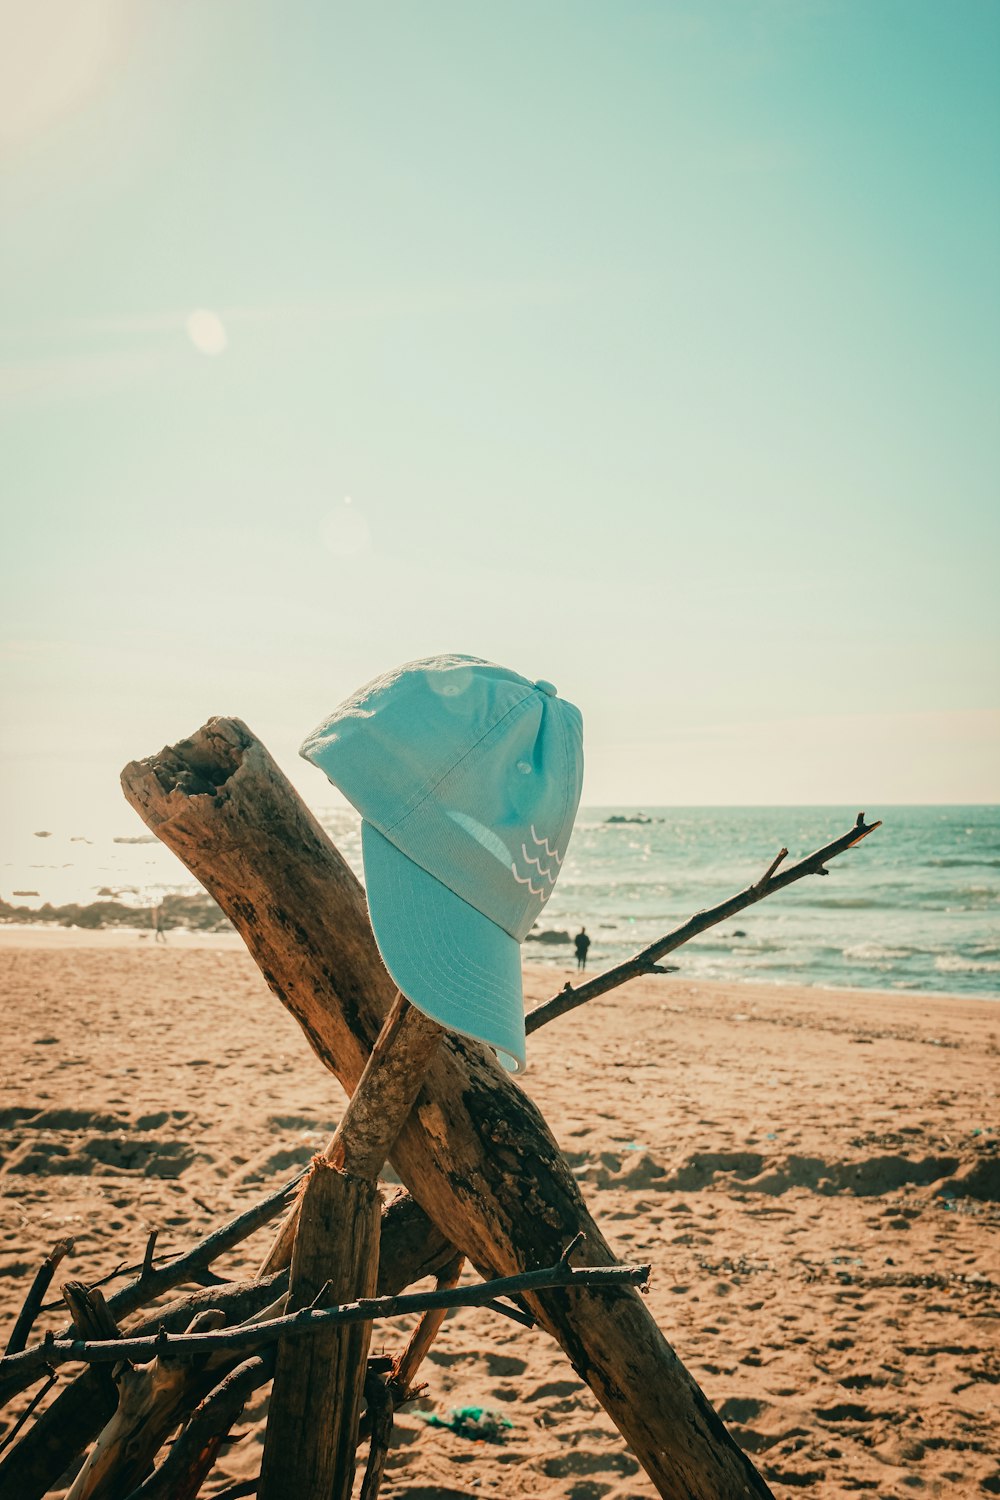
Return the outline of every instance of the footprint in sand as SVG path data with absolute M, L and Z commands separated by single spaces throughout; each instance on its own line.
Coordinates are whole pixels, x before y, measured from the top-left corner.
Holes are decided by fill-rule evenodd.
M 31 1110 L 16 1122 L 20 1138 L 13 1141 L 2 1173 L 13 1176 L 117 1176 L 177 1178 L 192 1165 L 199 1153 L 187 1142 L 151 1133 L 168 1121 L 178 1125 L 190 1116 L 184 1111 L 162 1112 L 133 1121 L 128 1117 L 71 1108 Z
M 487 1353 L 485 1357 L 488 1372 L 491 1377 L 509 1377 L 521 1375 L 527 1367 L 525 1361 L 517 1357 L 493 1353 Z
M 586 1475 L 604 1472 L 621 1475 L 631 1475 L 639 1472 L 639 1465 L 629 1454 L 618 1452 L 598 1452 L 576 1448 L 571 1452 L 544 1461 L 542 1465 L 543 1472 L 550 1478 L 567 1478 L 574 1475 Z

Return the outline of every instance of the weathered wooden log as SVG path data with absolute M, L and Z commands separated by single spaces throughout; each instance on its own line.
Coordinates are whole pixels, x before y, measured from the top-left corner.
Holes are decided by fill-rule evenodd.
M 441 1026 L 415 1008 L 398 992 L 392 1009 L 376 1041 L 358 1085 L 322 1155 L 337 1167 L 350 1167 L 351 1173 L 374 1180 L 381 1170 L 421 1086 L 427 1063 L 444 1032 Z M 295 1203 L 280 1229 L 261 1266 L 261 1276 L 284 1268 L 290 1263 L 300 1204 Z
M 119 1395 L 117 1406 L 72 1484 L 66 1500 L 111 1500 L 114 1496 L 129 1495 L 151 1469 L 157 1452 L 190 1405 L 202 1397 L 206 1383 L 209 1387 L 216 1382 L 187 1362 L 159 1356 L 148 1365 L 136 1366 L 126 1363 L 114 1373 Z M 198 1332 L 220 1327 L 225 1318 L 219 1309 L 211 1308 L 197 1314 L 187 1331 Z
M 273 1377 L 274 1350 L 251 1356 L 228 1372 L 194 1410 L 161 1465 L 129 1496 L 127 1500 L 195 1500 L 204 1480 L 213 1466 L 222 1445 L 252 1394 Z
M 88 1368 L 60 1393 L 34 1425 L 0 1463 L 0 1500 L 40 1500 L 116 1411 L 117 1393 L 107 1368 Z M 160 1326 L 175 1332 L 189 1325 L 193 1316 L 207 1308 L 220 1308 L 231 1322 L 236 1323 L 262 1310 L 285 1287 L 287 1272 L 261 1281 L 233 1283 L 202 1289 L 158 1310 L 154 1315 L 132 1326 L 131 1333 L 155 1333 Z
M 353 1484 L 358 1422 L 372 1324 L 363 1322 L 333 1328 L 299 1344 L 283 1339 L 279 1343 L 259 1488 L 260 1500 L 349 1500 Z M 374 1182 L 343 1171 L 317 1156 L 302 1198 L 291 1264 L 289 1313 L 315 1303 L 330 1305 L 372 1296 L 376 1288 L 381 1201 Z
M 375 1042 L 362 1076 L 323 1154 L 334 1165 L 366 1179 L 375 1180 L 382 1169 L 419 1092 L 430 1058 L 446 1032 L 438 1023 L 413 1006 L 398 990 L 393 1006 Z
M 377 1279 L 381 1203 L 376 1188 L 377 1178 L 418 1093 L 429 1059 L 444 1034 L 442 1028 L 398 993 L 359 1082 L 322 1157 L 316 1158 L 299 1206 L 292 1258 L 290 1312 L 309 1304 L 324 1285 L 326 1301 L 347 1302 L 370 1296 Z M 280 1345 L 267 1422 L 260 1489 L 261 1500 L 350 1500 L 354 1476 L 354 1460 L 371 1325 L 365 1325 L 324 1334 L 301 1358 L 286 1340 Z
M 273 991 L 299 1021 L 317 1055 L 353 1093 L 396 989 L 380 962 L 358 881 L 263 746 L 239 720 L 217 718 L 179 744 L 124 768 L 124 794 L 148 824 L 209 890 L 239 930 Z M 449 1034 L 431 1060 L 425 1084 L 392 1152 L 393 1165 L 422 1207 L 486 1277 L 553 1262 L 578 1231 L 584 1234 L 583 1256 L 592 1265 L 615 1259 L 580 1197 L 579 1190 L 539 1111 L 480 1044 Z M 578 1374 L 590 1385 L 662 1495 L 687 1500 L 718 1500 L 771 1494 L 662 1335 L 636 1291 L 580 1291 L 569 1297 L 539 1291 L 528 1299 L 535 1317 L 561 1344 Z
M 114 1414 L 118 1396 L 106 1366 L 87 1369 L 61 1391 L 34 1424 L 0 1460 L 0 1500 L 41 1500 Z M 383 1211 L 378 1294 L 391 1295 L 429 1274 L 433 1274 L 455 1254 L 451 1246 L 408 1194 L 401 1193 Z M 255 1315 L 286 1288 L 287 1272 L 265 1279 L 199 1289 L 127 1328 L 130 1334 L 155 1333 L 161 1324 L 171 1333 L 187 1325 L 193 1315 L 207 1307 L 221 1307 L 231 1325 Z M 110 1309 L 133 1308 L 142 1290 L 134 1283 L 109 1300 Z M 17 1381 L 14 1390 L 24 1387 Z

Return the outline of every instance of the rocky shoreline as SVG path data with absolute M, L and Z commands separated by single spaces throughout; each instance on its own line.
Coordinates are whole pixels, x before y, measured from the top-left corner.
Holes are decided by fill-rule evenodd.
M 85 904 L 72 903 L 58 906 L 47 903 L 38 908 L 12 904 L 0 898 L 0 924 L 55 926 L 96 930 L 111 928 L 157 928 L 156 907 L 138 907 L 112 899 L 104 899 Z M 165 896 L 159 906 L 159 928 L 164 931 L 178 928 L 206 932 L 225 932 L 233 930 L 231 924 L 215 901 L 204 892 L 189 895 L 171 894 Z

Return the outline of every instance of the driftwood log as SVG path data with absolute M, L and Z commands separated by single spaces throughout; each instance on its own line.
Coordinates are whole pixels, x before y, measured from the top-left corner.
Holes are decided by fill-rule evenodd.
M 0 1462 L 0 1500 L 41 1500 L 116 1412 L 117 1394 L 106 1367 L 88 1368 L 61 1391 Z M 403 1194 L 388 1205 L 383 1214 L 378 1294 L 391 1295 L 447 1264 L 455 1252 L 408 1195 Z M 181 1331 L 202 1309 L 222 1309 L 230 1326 L 257 1315 L 287 1288 L 288 1271 L 262 1279 L 204 1287 L 127 1326 L 127 1336 L 155 1335 L 161 1327 L 170 1332 Z M 119 1320 L 182 1282 L 232 1244 L 234 1235 L 267 1221 L 269 1206 L 278 1210 L 288 1194 L 284 1188 L 235 1218 L 230 1226 L 209 1235 L 191 1251 L 127 1285 L 108 1299 L 108 1308 Z M 10 1382 L 11 1390 L 22 1390 L 36 1375 Z
M 376 1185 L 390 1150 L 415 1101 L 429 1061 L 444 1034 L 442 1028 L 398 994 L 378 1036 L 363 1073 L 325 1153 L 315 1159 L 293 1225 L 289 1311 L 308 1306 L 323 1293 L 327 1305 L 372 1297 L 377 1281 L 382 1204 Z M 351 1500 L 362 1393 L 366 1383 L 371 1324 L 332 1329 L 300 1351 L 283 1340 L 279 1347 L 267 1421 L 259 1492 L 260 1500 Z M 312 1443 L 299 1441 L 303 1429 L 313 1431 Z M 391 1401 L 386 1416 L 391 1431 Z
M 260 1500 L 350 1500 L 358 1424 L 372 1324 L 364 1322 L 332 1328 L 298 1345 L 286 1339 L 279 1342 L 271 1402 L 268 1415 L 259 1490 Z M 314 1163 L 302 1198 L 291 1262 L 289 1313 L 315 1305 L 330 1305 L 373 1297 L 376 1288 L 381 1202 L 375 1182 L 342 1171 L 319 1156 Z
M 353 1093 L 394 996 L 394 988 L 375 947 L 360 884 L 263 746 L 240 720 L 213 719 L 190 738 L 125 768 L 121 781 L 128 801 L 212 894 L 240 932 L 272 990 L 295 1016 L 320 1059 Z M 393 1167 L 427 1213 L 486 1278 L 556 1261 L 567 1242 L 583 1232 L 582 1256 L 592 1265 L 613 1263 L 615 1258 L 592 1218 L 541 1114 L 482 1045 L 448 1034 L 431 1061 L 426 1081 L 392 1151 Z M 635 1290 L 578 1290 L 571 1298 L 541 1291 L 526 1298 L 539 1323 L 559 1341 L 578 1374 L 590 1385 L 663 1497 L 712 1500 L 771 1494 L 657 1327 Z

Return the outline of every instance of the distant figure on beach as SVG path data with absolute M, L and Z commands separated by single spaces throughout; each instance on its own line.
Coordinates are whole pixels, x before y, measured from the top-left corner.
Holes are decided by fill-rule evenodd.
M 166 937 L 163 925 L 163 910 L 162 903 L 158 903 L 153 909 L 152 914 L 152 922 L 154 930 L 154 941 L 166 943 Z
M 590 939 L 586 932 L 585 927 L 581 927 L 580 931 L 576 936 L 574 940 L 577 962 L 578 971 L 583 971 L 586 967 L 587 954 L 590 946 Z

